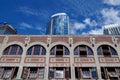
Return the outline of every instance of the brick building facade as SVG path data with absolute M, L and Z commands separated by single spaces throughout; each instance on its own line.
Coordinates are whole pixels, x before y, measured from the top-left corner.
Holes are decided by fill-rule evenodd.
M 113 80 L 119 80 L 120 78 L 120 36 L 102 36 L 104 35 L 98 36 L 63 36 L 39 35 L 1 35 L 0 38 L 0 79 L 17 79 L 46 80 L 97 80 L 108 79 Z

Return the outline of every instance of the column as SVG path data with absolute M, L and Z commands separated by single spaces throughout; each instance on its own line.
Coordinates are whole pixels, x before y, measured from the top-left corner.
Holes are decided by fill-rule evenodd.
M 44 79 L 47 80 L 48 80 L 49 74 L 49 59 L 50 51 L 49 53 L 50 49 L 51 45 L 50 46 L 51 42 L 51 37 L 49 35 L 47 39 L 47 45 L 46 43 L 47 47 L 46 50 L 47 48 L 46 53 L 46 61 L 45 74 Z
M 25 55 L 26 57 L 26 51 L 24 47 L 23 50 L 23 54 L 21 56 L 21 60 L 18 71 L 17 76 L 16 80 L 17 79 L 21 79 L 23 69 L 24 65 Z
M 18 70 L 16 79 L 21 79 L 23 68 L 23 66 L 19 66 L 19 69 Z
M 73 50 L 74 52 L 73 45 L 73 40 L 70 36 L 69 41 L 69 45 L 70 49 L 69 47 L 70 53 L 70 62 L 71 74 L 71 80 L 75 80 L 75 68 L 73 64 L 74 64 L 74 54 Z
M 102 80 L 101 71 L 99 62 L 97 52 L 97 47 L 95 45 L 93 49 L 94 53 L 95 61 L 97 71 L 98 79 L 101 80 Z

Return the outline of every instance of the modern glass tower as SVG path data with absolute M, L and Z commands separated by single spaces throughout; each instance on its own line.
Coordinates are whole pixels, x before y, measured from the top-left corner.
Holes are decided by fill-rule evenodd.
M 120 35 L 120 25 L 116 24 L 110 24 L 112 25 L 108 25 L 104 26 L 104 35 Z
M 46 34 L 53 35 L 68 35 L 70 33 L 69 28 L 69 18 L 66 13 L 59 13 L 52 15 L 50 20 L 47 26 L 46 33 Z

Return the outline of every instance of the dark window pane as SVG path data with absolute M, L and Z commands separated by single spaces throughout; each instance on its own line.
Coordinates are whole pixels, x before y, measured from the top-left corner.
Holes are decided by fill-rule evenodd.
M 86 68 L 82 68 L 82 77 L 85 78 L 90 78 L 91 76 L 90 77 L 90 72 L 88 67 L 84 67 Z
M 19 46 L 18 45 L 13 45 L 6 48 L 4 51 L 3 55 L 8 55 L 9 53 L 10 55 L 17 55 L 17 50 L 19 55 L 21 55 L 23 51 L 22 48 Z M 9 51 L 11 51 L 9 52 Z M 19 51 L 18 50 L 19 50 Z
M 62 57 L 63 55 L 63 51 L 56 51 L 56 57 Z
M 116 72 L 119 73 L 120 73 L 120 67 L 118 67 L 117 69 L 116 67 Z
M 78 55 L 78 48 L 79 47 L 75 48 L 74 53 L 74 55 Z
M 70 74 L 72 74 L 70 72 L 70 68 L 68 66 L 65 71 L 65 78 L 70 78 Z
M 80 51 L 80 57 L 87 57 L 87 51 Z
M 23 50 L 21 49 L 23 48 L 19 47 L 20 48 L 18 54 L 18 55 L 22 55 Z
M 46 51 L 43 47 L 42 50 L 42 55 L 46 55 Z
M 10 78 L 12 68 L 5 68 L 3 75 L 3 79 L 7 79 Z
M 37 68 L 36 67 L 32 68 L 34 67 L 30 68 L 29 79 L 36 79 L 37 73 Z
M 92 72 L 92 78 L 97 78 L 97 73 L 96 68 L 92 68 L 91 70 Z
M 49 76 L 50 74 L 49 78 L 54 78 L 54 69 L 52 68 L 50 68 L 50 72 Z
M 115 50 L 115 48 L 114 50 L 111 46 L 110 49 L 112 53 L 112 55 L 117 55 L 117 52 Z
M 84 56 L 85 54 L 85 56 L 89 55 L 93 55 L 93 53 L 92 49 L 85 45 L 80 45 L 74 49 L 74 55 L 78 55 L 78 53 L 80 53 L 81 57 L 83 55 Z M 79 52 L 79 51 L 80 51 L 81 52 Z
M 65 55 L 69 55 L 69 50 L 65 47 L 64 46 L 65 54 Z
M 2 76 L 4 68 L 0 67 L 0 76 Z
M 88 55 L 93 55 L 93 53 L 92 49 L 91 49 L 88 47 L 87 46 L 88 50 Z
M 27 55 L 31 55 L 32 53 L 32 47 L 28 49 L 27 54 Z
M 102 53 L 100 48 L 100 46 L 97 50 L 98 55 L 102 55 Z
M 88 71 L 82 71 L 82 75 L 84 76 L 81 77 L 86 78 L 90 78 L 90 72 Z
M 102 50 L 104 57 L 110 57 L 111 55 L 109 48 L 109 46 L 107 45 L 102 45 Z
M 40 45 L 35 45 L 31 47 L 30 47 L 27 52 L 27 55 L 32 55 L 32 51 L 34 47 L 33 55 L 40 55 L 40 51 L 41 53 L 42 52 L 41 55 L 46 55 L 46 51 L 45 48 Z M 41 51 L 41 50 L 42 50 L 42 51 Z
M 38 78 L 39 77 L 40 78 L 44 78 L 44 67 L 43 67 L 39 68 Z
M 34 53 L 32 54 L 36 55 L 40 55 L 40 46 L 39 45 L 35 45 L 34 48 Z
M 57 45 L 53 47 L 50 52 L 50 55 L 55 55 L 55 53 L 57 57 L 58 56 L 69 55 L 70 54 L 68 48 L 64 47 L 66 46 L 61 45 Z
M 80 72 L 78 67 L 75 67 L 75 76 L 78 80 L 79 75 L 79 71 Z
M 54 54 L 55 50 L 55 47 L 51 49 L 53 50 L 50 51 L 50 55 L 54 55 L 55 53 Z
M 3 55 L 8 55 L 8 54 L 10 47 L 7 47 L 4 51 Z
M 10 55 L 16 55 L 17 49 L 18 49 L 18 45 L 13 45 L 11 51 L 10 50 Z

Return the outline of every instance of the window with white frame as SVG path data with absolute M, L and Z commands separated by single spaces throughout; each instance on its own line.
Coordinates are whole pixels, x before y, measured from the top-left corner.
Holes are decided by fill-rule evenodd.
M 62 45 L 57 45 L 53 47 L 50 51 L 50 55 L 55 55 L 57 57 L 62 57 L 64 55 L 69 55 L 70 54 L 68 48 Z
M 45 68 L 43 67 L 24 67 L 22 75 L 23 80 L 24 79 L 43 79 L 44 78 L 44 74 Z
M 77 46 L 74 50 L 74 55 L 79 55 L 81 57 L 87 57 L 89 55 L 93 55 L 93 52 L 91 48 L 85 45 L 81 45 Z
M 97 79 L 97 71 L 95 67 L 75 67 L 75 75 L 76 79 Z
M 40 45 L 34 45 L 30 47 L 27 51 L 27 55 L 46 55 L 46 51 L 44 47 Z
M 70 67 L 50 67 L 49 70 L 49 78 L 52 79 L 70 79 L 71 77 Z
M 3 55 L 22 55 L 23 50 L 22 47 L 16 44 L 12 45 L 11 45 L 6 48 L 3 52 Z
M 15 79 L 17 75 L 18 71 L 18 67 L 1 67 L 0 70 L 0 79 Z
M 117 54 L 116 50 L 112 47 L 108 45 L 102 45 L 98 47 L 97 51 L 98 55 L 103 55 L 105 57 L 109 57 L 113 55 L 117 55 Z

